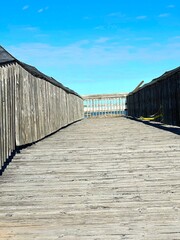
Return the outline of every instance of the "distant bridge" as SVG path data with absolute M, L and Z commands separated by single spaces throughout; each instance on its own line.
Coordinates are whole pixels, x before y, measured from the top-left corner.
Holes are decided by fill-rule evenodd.
M 87 95 L 83 96 L 84 102 L 84 114 L 85 118 L 93 117 L 108 116 L 116 116 L 123 115 L 125 114 L 126 104 L 126 99 L 127 93 L 119 93 L 115 94 L 103 94 L 91 95 Z

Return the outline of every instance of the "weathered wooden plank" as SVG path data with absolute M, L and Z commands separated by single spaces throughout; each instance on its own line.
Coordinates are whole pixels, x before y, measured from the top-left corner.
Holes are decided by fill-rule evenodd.
M 84 114 L 85 118 L 93 117 L 116 116 L 124 115 L 126 106 L 125 105 L 127 93 L 122 94 L 124 93 L 121 94 L 105 94 L 93 95 L 89 95 L 83 96 L 84 102 Z
M 167 240 L 180 239 L 179 223 L 180 219 L 180 137 L 176 134 L 123 118 L 106 118 L 85 120 L 72 125 L 24 150 L 17 155 L 0 180 L 0 238 L 5 240 L 10 239 L 15 240 L 48 239 L 73 239 L 84 240 L 107 239 L 111 240 L 128 239 Z
M 72 104 L 71 109 L 72 111 L 68 112 L 68 109 L 66 109 L 66 105 L 64 103 L 60 108 L 60 101 L 61 91 L 65 92 L 64 90 L 60 89 L 49 83 L 48 84 L 49 91 L 45 94 L 46 88 L 46 83 L 45 81 L 41 79 L 37 79 L 37 97 L 35 106 L 36 108 L 37 121 L 38 139 L 42 138 L 46 135 L 51 133 L 66 125 L 74 121 L 81 119 L 83 113 L 82 108 L 81 106 L 81 111 L 76 111 L 77 107 L 79 103 L 82 105 L 82 99 L 79 101 L 79 97 L 76 96 L 72 94 L 70 94 L 64 93 L 69 96 L 71 95 L 73 99 L 70 104 Z M 20 120 L 24 123 L 25 117 L 29 116 L 31 106 L 30 105 L 29 97 L 30 98 L 28 90 L 31 86 L 30 82 L 29 88 L 27 84 L 30 78 L 29 75 L 31 75 L 25 71 L 27 70 L 21 69 L 22 73 L 22 76 L 27 76 L 27 78 L 25 82 L 24 82 L 26 90 L 22 94 L 26 95 L 24 97 L 24 104 L 29 106 L 29 107 L 23 109 L 23 111 L 24 117 Z M 65 116 L 69 114 L 73 115 L 72 116 L 70 122 L 66 121 L 65 125 L 62 123 L 63 119 L 62 120 L 62 115 L 59 110 L 61 107 L 61 111 L 64 110 L 64 114 Z M 23 136 L 21 139 L 22 143 L 20 145 L 29 143 L 29 140 L 25 138 L 23 141 Z M 47 108 L 49 112 L 49 120 L 47 125 L 47 120 L 45 116 L 46 111 L 47 112 Z M 47 103 L 46 100 L 46 95 L 48 95 L 49 100 Z M 51 131 L 47 131 L 47 128 L 51 129 L 49 130 Z M 26 135 L 29 137 L 30 133 Z M 31 87 L 31 91 L 35 91 L 32 89 Z M 46 103 L 48 105 L 45 105 L 45 101 Z M 26 126 L 24 126 L 25 128 L 26 130 Z M 56 100 L 58 99 L 59 101 Z M 63 98 L 62 101 L 63 103 Z M 28 128 L 27 131 L 28 133 Z
M 0 67 L 0 135 L 0 173 L 6 161 L 17 146 L 25 145 L 39 140 L 65 126 L 73 122 L 83 118 L 83 100 L 77 95 L 71 94 L 58 86 L 34 76 L 17 63 L 13 63 L 9 64 L 5 64 Z M 72 101 L 68 104 L 72 104 L 70 112 L 66 107 L 65 96 L 67 95 L 72 95 Z M 79 112 L 78 109 L 79 103 L 81 107 Z M 72 116 L 68 116 L 69 113 Z
M 179 99 L 179 85 L 180 67 L 177 68 L 166 73 L 159 77 L 160 78 L 155 79 L 148 84 L 146 84 L 139 89 L 135 92 L 131 92 L 127 97 L 128 112 L 129 116 L 138 117 L 142 116 L 147 117 L 154 114 L 158 112 L 161 107 L 163 114 L 163 122 L 167 124 L 173 125 L 180 126 L 180 122 Z
M 1 169 L 4 163 L 3 149 L 3 110 L 2 112 L 3 106 L 3 95 L 2 97 L 3 91 L 3 83 L 1 79 L 0 84 L 0 114 L 1 112 L 0 117 L 0 150 L 1 148 L 0 155 L 0 169 Z M 2 72 L 2 67 L 0 67 L 0 75 Z

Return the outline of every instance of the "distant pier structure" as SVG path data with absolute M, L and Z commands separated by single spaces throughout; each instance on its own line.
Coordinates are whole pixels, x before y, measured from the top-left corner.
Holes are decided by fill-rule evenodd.
M 125 115 L 126 113 L 126 99 L 127 93 L 119 93 L 115 94 L 103 94 L 91 95 L 87 95 L 83 96 L 84 102 L 84 117 L 86 118 L 97 117 L 114 116 Z

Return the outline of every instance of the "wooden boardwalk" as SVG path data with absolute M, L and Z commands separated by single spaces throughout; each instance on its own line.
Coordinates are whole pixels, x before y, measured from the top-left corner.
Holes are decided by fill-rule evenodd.
M 19 153 L 0 178 L 0 239 L 7 240 L 54 240 L 58 239 L 75 240 L 143 240 L 180 240 L 180 136 L 148 125 L 123 118 L 107 118 L 105 119 L 91 119 L 78 122 L 35 144 Z

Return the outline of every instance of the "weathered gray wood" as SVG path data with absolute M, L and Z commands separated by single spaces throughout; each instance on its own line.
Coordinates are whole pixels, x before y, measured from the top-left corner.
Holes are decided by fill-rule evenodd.
M 129 116 L 138 117 L 142 116 L 147 117 L 154 114 L 160 110 L 161 107 L 163 116 L 163 122 L 167 124 L 173 125 L 180 126 L 180 67 L 177 68 L 166 73 L 161 76 L 160 77 L 141 87 L 135 92 L 131 92 L 127 97 L 128 112 Z
M 15 140 L 14 133 L 14 127 L 15 129 L 14 122 L 14 103 L 15 103 L 14 99 L 15 95 L 14 94 L 14 83 L 12 73 L 12 67 L 11 65 L 7 65 L 7 67 L 3 66 L 0 67 L 0 77 L 1 75 L 0 84 L 0 170 L 2 169 L 6 160 L 13 150 L 14 148 L 14 138 Z
M 3 110 L 2 112 L 3 106 L 3 98 L 2 93 L 3 95 L 2 88 L 2 81 L 0 81 L 0 114 L 1 112 L 0 117 L 0 150 L 1 148 L 0 155 L 0 170 L 2 167 L 4 162 L 3 151 L 2 152 L 3 146 L 3 121 L 2 123 L 3 119 Z M 1 72 L 1 67 L 0 70 Z
M 17 63 L 0 65 L 0 140 L 0 172 L 8 158 L 15 149 L 15 146 L 22 146 L 37 141 L 67 125 L 83 118 L 83 100 L 77 95 L 60 88 L 52 83 L 34 76 Z M 66 96 L 68 100 L 68 107 L 67 109 Z
M 83 98 L 84 100 L 93 99 L 97 100 L 98 99 L 108 99 L 119 98 L 117 99 L 122 98 L 126 98 L 126 97 L 128 93 L 116 93 L 112 94 L 100 94 L 88 95 L 84 95 Z
M 37 239 L 46 240 L 63 239 L 93 240 L 97 239 L 118 240 L 171 240 L 180 239 L 180 136 L 137 122 L 122 118 L 106 118 L 85 120 L 72 125 L 26 149 L 17 155 L 0 180 L 0 239 L 7 240 L 32 240 Z
M 87 95 L 83 96 L 84 102 L 84 114 L 85 118 L 93 117 L 116 116 L 124 115 L 126 106 L 125 105 L 127 93 L 121 93 L 117 94 L 103 94 L 91 95 Z

